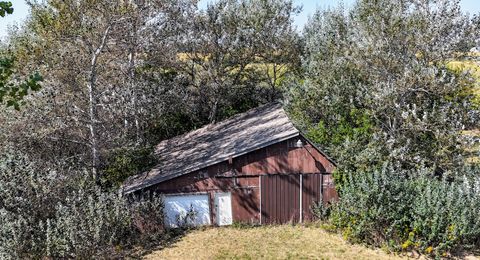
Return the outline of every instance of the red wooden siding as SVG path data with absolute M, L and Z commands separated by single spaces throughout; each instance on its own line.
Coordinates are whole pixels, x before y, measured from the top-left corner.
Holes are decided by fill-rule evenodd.
M 282 173 L 286 174 L 293 173 L 315 173 L 326 172 L 330 173 L 333 171 L 334 167 L 332 163 L 312 146 L 303 138 L 292 138 L 292 139 L 272 145 L 237 158 L 233 158 L 233 164 L 232 168 L 236 170 L 239 174 L 253 175 L 262 174 L 277 174 Z M 299 139 L 303 140 L 302 141 L 305 147 L 299 148 L 293 146 Z
M 320 198 L 321 177 L 320 173 L 331 173 L 335 166 L 304 139 L 299 136 L 255 151 L 209 167 L 152 186 L 147 189 L 165 194 L 203 192 L 208 192 L 210 196 L 211 222 L 215 224 L 215 208 L 213 204 L 214 192 L 230 191 L 232 195 L 232 214 L 234 221 L 253 223 L 260 223 L 260 197 L 277 213 L 273 222 L 285 223 L 291 220 L 298 222 L 298 216 L 291 208 L 298 209 L 299 200 L 298 185 L 299 175 L 303 174 L 306 192 L 303 198 L 304 219 L 312 219 L 309 206 L 313 200 Z M 269 184 L 272 180 L 274 189 L 264 195 L 264 186 L 258 181 L 266 175 L 281 176 L 266 180 Z M 324 189 L 329 198 L 337 196 L 333 184 L 328 184 Z M 300 138 L 305 146 L 302 147 L 293 147 Z M 278 206 L 272 205 L 273 201 L 279 201 L 287 203 Z M 305 177 L 310 174 L 314 174 L 314 177 Z
M 338 196 L 337 192 L 335 188 L 333 177 L 330 173 L 329 175 L 323 175 L 323 184 L 322 182 L 323 188 L 322 186 L 323 192 L 323 203 L 327 204 L 332 202 L 338 200 Z
M 321 200 L 322 192 L 322 174 L 302 174 L 302 201 L 303 221 L 311 221 L 314 217 L 312 213 L 312 207 Z

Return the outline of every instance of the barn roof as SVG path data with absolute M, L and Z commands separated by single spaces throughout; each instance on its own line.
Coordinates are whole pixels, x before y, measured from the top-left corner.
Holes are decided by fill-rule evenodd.
M 148 172 L 131 177 L 125 183 L 123 188 L 126 193 L 133 192 L 147 187 L 215 164 L 288 139 L 299 135 L 300 133 L 290 120 L 279 102 L 262 106 L 248 111 L 221 122 L 208 125 L 188 133 L 163 141 L 156 146 L 155 153 L 159 158 L 160 163 Z

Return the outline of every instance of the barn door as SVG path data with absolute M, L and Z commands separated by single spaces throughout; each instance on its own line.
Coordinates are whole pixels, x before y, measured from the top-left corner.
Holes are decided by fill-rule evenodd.
M 215 193 L 215 198 L 216 216 L 217 224 L 218 226 L 231 225 L 233 221 L 232 216 L 231 195 L 230 191 L 225 193 Z
M 261 176 L 261 203 L 260 207 L 261 213 L 261 224 L 278 224 L 291 222 L 295 223 L 299 222 L 300 212 L 300 175 L 296 174 L 297 175 L 265 175 Z
M 261 197 L 260 201 L 261 221 L 262 224 L 274 224 L 287 223 L 291 222 L 296 223 L 304 221 L 309 221 L 313 219 L 312 208 L 317 203 L 327 203 L 338 198 L 334 186 L 331 174 L 299 174 L 285 175 L 279 174 L 277 175 L 264 175 L 260 176 L 260 181 Z
M 193 225 L 197 226 L 204 225 L 210 225 L 210 217 L 209 198 L 207 194 L 186 194 L 182 195 L 166 195 L 164 202 L 165 206 L 164 210 L 165 216 L 165 223 L 167 227 L 172 228 L 180 227 L 183 225 Z

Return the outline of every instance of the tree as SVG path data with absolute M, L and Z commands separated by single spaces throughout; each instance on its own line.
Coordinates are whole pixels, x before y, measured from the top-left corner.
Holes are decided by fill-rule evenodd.
M 10 42 L 20 68 L 38 68 L 46 79 L 42 91 L 28 103 L 28 113 L 3 113 L 0 118 L 6 122 L 0 131 L 0 138 L 42 162 L 45 167 L 58 158 L 65 158 L 73 168 L 88 166 L 99 182 L 103 174 L 125 177 L 143 169 L 142 165 L 125 168 L 125 161 L 146 162 L 148 158 L 136 158 L 146 154 L 159 141 L 281 97 L 284 77 L 298 70 L 299 38 L 292 25 L 292 16 L 299 10 L 289 1 L 221 1 L 211 5 L 207 11 L 199 10 L 194 0 L 174 1 L 151 0 L 147 1 L 59 1 L 32 2 L 32 14 L 22 31 L 10 35 Z M 107 178 L 109 183 L 121 183 L 122 180 Z
M 150 66 L 145 59 L 152 50 L 152 42 L 157 41 L 153 35 L 163 35 L 168 39 L 168 32 L 175 32 L 175 27 L 162 28 L 161 24 L 169 24 L 177 18 L 186 15 L 185 9 L 190 7 L 190 1 L 139 1 L 137 6 L 135 1 L 122 2 L 114 1 L 81 2 L 73 1 L 51 1 L 32 4 L 32 13 L 23 32 L 9 36 L 12 48 L 17 54 L 20 63 L 42 69 L 46 79 L 45 87 L 39 96 L 29 104 L 31 110 L 28 114 L 15 115 L 16 120 L 6 120 L 5 126 L 2 130 L 5 142 L 13 143 L 19 148 L 41 160 L 47 165 L 54 158 L 68 158 L 75 167 L 89 166 L 92 174 L 99 180 L 109 154 L 116 154 L 116 149 L 128 149 L 130 145 L 138 145 L 153 116 L 159 111 L 159 106 L 165 105 L 164 96 L 156 94 L 169 87 L 143 76 L 144 68 Z M 8 133 L 9 129 L 22 128 L 24 135 L 18 132 Z M 33 142 L 36 148 L 32 149 Z
M 30 91 L 35 91 L 39 90 L 41 86 L 40 86 L 39 82 L 42 81 L 42 77 L 37 73 L 30 75 L 27 79 L 23 80 L 18 78 L 12 79 L 15 73 L 15 58 L 10 55 L 5 55 L 0 56 L 0 104 L 6 103 L 7 107 L 13 107 L 18 110 L 21 102 L 26 95 Z M 14 10 L 11 2 L 4 1 L 0 1 L 0 16 L 4 18 L 6 14 L 12 14 Z M 18 83 L 22 81 L 22 83 Z
M 23 99 L 27 95 L 29 91 L 38 91 L 41 87 L 40 82 L 43 80 L 39 73 L 31 74 L 27 79 L 13 78 L 15 74 L 15 67 L 14 58 L 4 57 L 0 57 L 0 104 L 5 103 L 7 107 L 13 107 L 17 110 L 19 110 L 21 104 L 24 104 Z
M 121 5 L 117 1 L 89 2 L 65 1 L 50 1 L 48 6 L 35 5 L 38 19 L 43 19 L 43 28 L 39 28 L 38 35 L 48 41 L 50 46 L 61 48 L 53 57 L 58 64 L 51 72 L 50 76 L 59 83 L 67 85 L 67 92 L 80 98 L 73 101 L 74 109 L 81 110 L 81 117 L 74 116 L 74 120 L 82 120 L 88 131 L 88 135 L 84 137 L 88 140 L 86 144 L 90 147 L 91 171 L 95 179 L 99 180 L 99 160 L 101 143 L 99 129 L 102 125 L 98 111 L 101 105 L 102 92 L 108 91 L 108 89 L 102 89 L 100 84 L 110 85 L 112 83 L 101 82 L 102 78 L 100 74 L 109 68 L 112 58 L 104 55 L 112 38 L 112 32 L 123 18 L 121 14 Z
M 292 24 L 293 16 L 298 13 L 300 9 L 294 6 L 292 0 L 279 1 L 221 0 L 209 5 L 205 11 L 198 14 L 193 22 L 191 28 L 185 36 L 185 44 L 181 45 L 184 53 L 179 65 L 183 72 L 189 76 L 189 84 L 197 97 L 198 102 L 202 104 L 202 109 L 206 109 L 205 114 L 209 123 L 213 122 L 232 114 L 227 111 L 238 112 L 281 97 L 280 83 L 287 73 L 294 73 L 299 63 L 299 39 Z
M 464 163 L 461 131 L 475 120 L 470 95 L 464 95 L 464 90 L 473 85 L 472 79 L 466 74 L 455 73 L 446 66 L 449 59 L 457 58 L 465 53 L 479 32 L 478 23 L 462 13 L 458 1 L 403 0 L 399 1 L 387 1 L 359 0 L 350 11 L 342 8 L 317 12 L 305 27 L 305 78 L 290 88 L 291 111 L 313 139 L 325 146 L 333 156 L 339 160 L 340 168 L 360 169 L 377 165 L 386 160 L 400 164 L 407 168 L 416 168 L 423 164 L 437 168 L 437 174 Z
M 145 125 L 149 124 L 147 119 L 152 119 L 152 112 L 161 113 L 155 103 L 164 104 L 160 96 L 153 99 L 150 97 L 164 92 L 164 88 L 172 88 L 170 84 L 166 82 L 159 84 L 165 77 L 152 79 L 149 68 L 159 71 L 164 67 L 172 66 L 172 62 L 177 56 L 176 36 L 185 29 L 187 22 L 187 17 L 194 16 L 194 2 L 189 0 L 181 1 L 131 1 L 126 4 L 125 11 L 126 18 L 118 32 L 118 44 L 121 48 L 120 53 L 129 50 L 125 54 L 128 59 L 125 73 L 128 75 L 127 81 L 129 92 L 129 96 L 131 107 L 131 118 L 135 129 L 133 137 L 135 146 L 150 143 L 144 136 Z M 127 124 L 131 119 L 126 119 Z

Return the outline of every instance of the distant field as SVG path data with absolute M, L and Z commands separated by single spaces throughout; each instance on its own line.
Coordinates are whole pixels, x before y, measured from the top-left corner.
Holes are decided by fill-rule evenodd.
M 476 95 L 475 101 L 480 107 L 480 61 L 470 60 L 465 61 L 452 61 L 448 63 L 449 68 L 458 71 L 469 71 L 473 77 L 477 79 L 477 82 L 473 90 L 473 94 Z M 468 148 L 469 155 L 468 162 L 477 164 L 480 163 L 480 141 L 477 141 L 473 146 Z M 465 135 L 480 140 L 480 124 L 477 129 L 467 131 L 463 131 Z M 479 54 L 472 55 L 472 58 L 478 57 Z
M 477 140 L 473 145 L 473 146 L 468 148 L 467 152 L 471 153 L 470 154 L 470 155 L 467 160 L 468 160 L 469 163 L 480 164 L 480 125 L 479 128 L 475 130 L 464 131 L 464 134 L 467 136 L 472 137 L 477 139 Z
M 477 79 L 477 83 L 474 87 L 474 94 L 478 95 L 477 96 L 476 101 L 480 106 L 480 61 L 471 60 L 468 60 L 464 61 L 451 61 L 448 63 L 448 67 L 456 71 L 469 71 L 472 75 L 473 77 Z
M 406 259 L 404 257 L 388 254 L 378 249 L 374 250 L 360 245 L 352 245 L 343 240 L 340 235 L 328 233 L 320 228 L 285 225 L 280 226 L 266 226 L 250 228 L 208 228 L 204 230 L 196 230 L 189 233 L 177 242 L 163 249 L 147 255 L 144 259 Z

